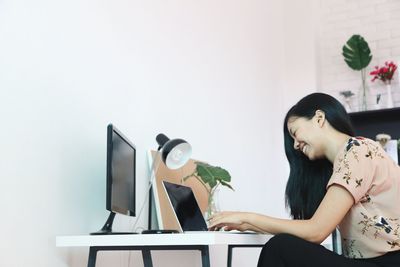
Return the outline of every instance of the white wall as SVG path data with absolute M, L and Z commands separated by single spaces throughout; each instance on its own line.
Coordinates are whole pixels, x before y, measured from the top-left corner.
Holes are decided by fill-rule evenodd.
M 285 84 L 284 97 L 286 110 L 307 94 L 318 91 L 317 84 L 317 71 L 316 67 L 317 61 L 316 55 L 317 35 L 317 24 L 319 17 L 319 6 L 317 0 L 299 1 L 289 1 L 284 1 L 284 14 L 285 18 L 284 23 L 285 40 L 284 38 L 285 67 L 282 78 Z
M 249 210 L 286 217 L 283 199 L 287 171 L 282 138 L 282 120 L 288 107 L 306 93 L 315 89 L 314 37 L 312 9 L 314 1 L 305 1 L 303 5 L 275 0 L 255 1 L 98 1 L 2 0 L 0 4 L 0 112 L 3 126 L 0 136 L 0 159 L 2 172 L 0 201 L 3 205 L 1 227 L 3 234 L 0 243 L 0 266 L 86 266 L 87 248 L 55 249 L 55 235 L 83 234 L 100 229 L 106 218 L 105 201 L 105 153 L 106 125 L 111 121 L 136 144 L 138 150 L 137 209 L 143 203 L 147 179 L 146 150 L 156 146 L 154 136 L 161 131 L 172 137 L 182 137 L 190 141 L 194 150 L 193 157 L 226 167 L 232 174 L 235 191 L 221 190 L 221 209 Z M 201 266 L 196 252 L 183 252 L 178 262 L 162 253 L 154 259 L 155 266 L 195 266 Z M 129 253 L 100 253 L 97 266 L 128 266 Z M 250 266 L 256 263 L 258 250 L 235 256 L 235 266 Z M 225 264 L 224 248 L 216 248 L 210 252 L 217 267 Z M 135 219 L 117 216 L 116 225 L 121 230 L 131 228 Z M 132 261 L 140 260 L 140 253 L 131 253 Z M 145 227 L 147 215 L 143 215 L 139 224 Z M 290 46 L 296 41 L 296 49 Z
M 361 79 L 360 72 L 351 70 L 344 61 L 342 54 L 342 47 L 353 34 L 361 34 L 369 44 L 373 58 L 370 64 L 367 68 L 368 75 L 367 79 L 368 85 L 371 89 L 371 109 L 376 94 L 382 94 L 382 108 L 386 100 L 386 91 L 384 86 L 380 81 L 370 82 L 372 78 L 369 74 L 376 65 L 383 66 L 385 61 L 393 61 L 399 65 L 400 63 L 400 1 L 396 0 L 320 0 L 319 11 L 321 15 L 319 20 L 318 41 L 318 61 L 319 79 L 318 83 L 321 90 L 331 94 L 340 99 L 339 92 L 345 90 L 350 90 L 357 94 L 361 83 Z M 396 106 L 400 106 L 399 70 L 397 71 L 392 87 L 394 101 Z M 353 111 L 358 111 L 358 106 L 357 95 L 352 100 Z

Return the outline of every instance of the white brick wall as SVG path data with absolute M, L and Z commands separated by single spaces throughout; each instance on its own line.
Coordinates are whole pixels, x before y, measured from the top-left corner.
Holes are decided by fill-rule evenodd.
M 373 109 L 372 105 L 377 93 L 382 93 L 381 106 L 385 107 L 386 95 L 385 88 L 381 81 L 370 82 L 372 77 L 368 73 L 377 65 L 383 65 L 385 61 L 393 61 L 399 65 L 400 61 L 400 0 L 319 0 L 320 15 L 318 28 L 317 49 L 318 84 L 319 90 L 330 94 L 342 100 L 343 99 L 338 93 L 343 90 L 350 90 L 358 94 L 361 83 L 361 76 L 360 72 L 351 70 L 344 61 L 342 54 L 342 47 L 353 34 L 359 34 L 364 37 L 369 44 L 373 57 L 371 62 L 367 69 L 367 79 L 371 94 L 370 99 L 370 109 Z M 395 106 L 400 106 L 400 94 L 399 73 L 397 70 L 392 87 L 392 94 L 395 102 Z M 358 110 L 357 94 L 352 100 L 353 112 Z

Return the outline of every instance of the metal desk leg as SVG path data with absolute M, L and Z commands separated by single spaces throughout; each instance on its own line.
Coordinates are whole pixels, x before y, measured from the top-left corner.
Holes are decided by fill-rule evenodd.
M 151 253 L 150 249 L 143 248 L 142 251 L 142 255 L 143 259 L 144 267 L 153 267 L 151 255 Z
M 231 267 L 232 265 L 232 254 L 233 246 L 229 245 L 228 246 L 228 250 L 227 263 L 227 267 Z
M 90 247 L 89 254 L 88 263 L 88 267 L 95 267 L 96 264 L 97 250 L 98 252 L 97 248 L 93 247 Z
M 209 247 L 207 246 L 202 246 L 201 250 L 202 266 L 203 267 L 210 267 L 209 249 Z

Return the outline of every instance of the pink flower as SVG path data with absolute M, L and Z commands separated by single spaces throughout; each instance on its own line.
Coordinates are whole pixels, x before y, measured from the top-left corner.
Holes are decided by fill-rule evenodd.
M 373 82 L 377 79 L 383 81 L 381 82 L 390 83 L 396 70 L 397 70 L 397 65 L 392 61 L 388 62 L 387 60 L 384 67 L 375 66 L 375 70 L 371 71 L 370 74 L 370 75 L 374 76 L 371 81 Z

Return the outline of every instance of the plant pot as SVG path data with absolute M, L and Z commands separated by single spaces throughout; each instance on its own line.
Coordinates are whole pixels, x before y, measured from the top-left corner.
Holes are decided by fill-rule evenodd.
M 219 188 L 214 188 L 208 196 L 208 205 L 204 215 L 206 222 L 211 216 L 220 211 L 219 206 L 218 200 L 219 192 Z

